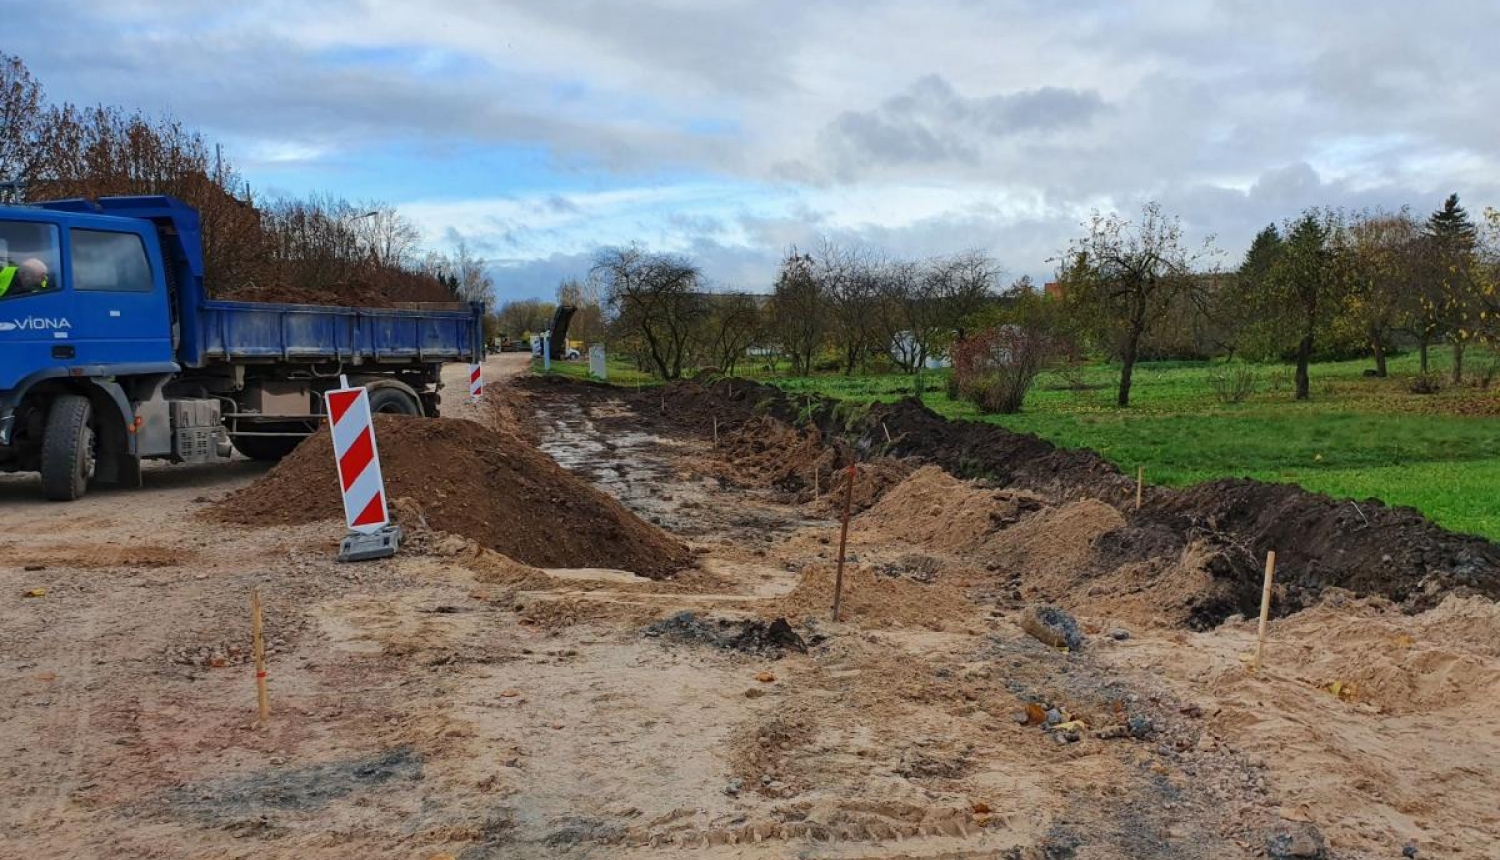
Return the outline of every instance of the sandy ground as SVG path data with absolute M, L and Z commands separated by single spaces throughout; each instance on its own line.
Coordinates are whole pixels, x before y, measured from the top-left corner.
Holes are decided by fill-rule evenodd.
M 142 492 L 98 493 L 70 506 L 35 502 L 34 478 L 0 477 L 0 674 L 10 695 L 0 698 L 0 857 L 128 857 L 814 857 L 1263 857 L 1267 838 L 1305 820 L 1321 830 L 1334 857 L 1399 857 L 1409 840 L 1423 857 L 1495 857 L 1500 746 L 1500 613 L 1478 598 L 1408 617 L 1375 603 L 1334 600 L 1275 624 L 1266 668 L 1254 678 L 1244 669 L 1254 626 L 1237 621 L 1197 634 L 1129 618 L 1081 618 L 1090 640 L 1078 653 L 1045 647 L 1021 631 L 1013 605 L 974 597 L 987 572 L 950 548 L 926 545 L 897 528 L 855 528 L 845 619 L 832 623 L 826 605 L 838 526 L 774 495 L 720 481 L 711 444 L 620 430 L 623 406 L 570 404 L 565 396 L 522 404 L 547 452 L 695 547 L 701 569 L 674 582 L 649 583 L 622 571 L 564 570 L 525 575 L 460 540 L 421 534 L 394 560 L 336 565 L 337 520 L 289 528 L 223 528 L 195 515 L 208 502 L 257 477 L 261 465 L 150 469 Z M 702 632 L 785 615 L 809 642 L 808 651 L 718 648 Z M 257 585 L 266 599 L 273 718 L 259 725 L 249 655 L 248 593 Z M 1073 744 L 1025 722 L 1027 704 L 1041 702 L 1089 722 Z M 487 368 L 495 381 L 524 367 L 526 355 L 499 354 Z M 1138 736 L 1094 736 L 1135 716 Z M 451 368 L 450 392 L 462 391 L 465 368 Z M 483 417 L 460 401 L 445 415 Z

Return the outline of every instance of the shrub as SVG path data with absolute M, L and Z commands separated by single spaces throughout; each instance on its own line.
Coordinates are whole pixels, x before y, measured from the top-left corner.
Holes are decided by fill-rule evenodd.
M 1225 404 L 1239 404 L 1256 391 L 1258 384 L 1258 376 L 1252 368 L 1244 365 L 1225 367 L 1209 376 L 1209 384 L 1217 400 Z
M 1413 394 L 1436 394 L 1442 390 L 1442 381 L 1440 375 L 1435 373 L 1422 373 L 1412 379 L 1409 389 Z
M 1061 345 L 1054 337 L 1008 325 L 984 331 L 955 345 L 952 350 L 953 368 L 952 380 L 959 396 L 977 406 L 981 412 L 1010 414 L 1020 411 L 1026 395 L 1039 373 L 1062 353 Z

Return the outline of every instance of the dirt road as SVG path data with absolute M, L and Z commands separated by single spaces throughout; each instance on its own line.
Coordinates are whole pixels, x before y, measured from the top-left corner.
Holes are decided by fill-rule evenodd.
M 152 470 L 146 492 L 96 495 L 69 507 L 23 501 L 24 481 L 1 482 L 0 669 L 12 694 L 0 701 L 0 855 L 42 857 L 774 857 L 1263 857 L 1269 840 L 1312 823 L 1336 857 L 1397 857 L 1409 839 L 1423 857 L 1493 857 L 1500 720 L 1488 706 L 1500 690 L 1500 613 L 1480 597 L 1411 617 L 1367 602 L 1329 603 L 1277 623 L 1265 673 L 1245 673 L 1254 628 L 1240 620 L 1197 634 L 1129 610 L 1082 619 L 1088 644 L 1062 652 L 1025 635 L 1008 582 L 1027 571 L 987 566 L 941 531 L 913 532 L 929 511 L 946 519 L 933 495 L 895 511 L 877 507 L 855 522 L 845 619 L 832 623 L 827 609 L 838 528 L 825 509 L 751 477 L 702 429 L 670 431 L 678 416 L 650 414 L 608 391 L 573 385 L 496 386 L 547 453 L 694 547 L 696 567 L 659 583 L 614 570 L 529 570 L 453 537 L 420 530 L 396 559 L 342 567 L 332 561 L 338 521 L 272 528 L 226 527 L 200 513 L 264 468 Z M 266 595 L 273 719 L 257 726 L 248 645 L 250 587 Z M 491 360 L 496 380 L 526 361 L 509 353 Z M 975 535 L 1001 520 L 973 502 Z M 492 421 L 486 411 L 457 402 L 445 414 Z M 1051 554 L 1066 553 L 1067 535 L 1043 531 Z M 770 631 L 776 618 L 787 619 L 793 639 Z M 1085 724 L 1050 731 L 1038 719 Z

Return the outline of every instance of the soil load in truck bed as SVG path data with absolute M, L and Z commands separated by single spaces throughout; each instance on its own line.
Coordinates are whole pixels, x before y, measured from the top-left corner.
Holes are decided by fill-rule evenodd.
M 520 437 L 466 420 L 376 415 L 375 426 L 388 499 L 412 498 L 420 507 L 430 527 L 466 537 L 524 563 L 542 567 L 595 567 L 625 570 L 658 579 L 686 566 L 692 557 L 688 548 L 566 470 Z M 217 504 L 208 514 L 219 521 L 247 525 L 290 525 L 343 516 L 330 436 L 325 432 L 313 435 L 266 475 Z

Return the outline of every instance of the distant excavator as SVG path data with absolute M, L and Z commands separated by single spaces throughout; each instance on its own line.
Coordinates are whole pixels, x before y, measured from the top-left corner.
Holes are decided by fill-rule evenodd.
M 563 360 L 579 357 L 578 350 L 568 348 L 567 332 L 570 322 L 577 310 L 577 306 L 567 305 L 559 305 L 556 309 L 547 337 L 547 347 L 551 360 Z

